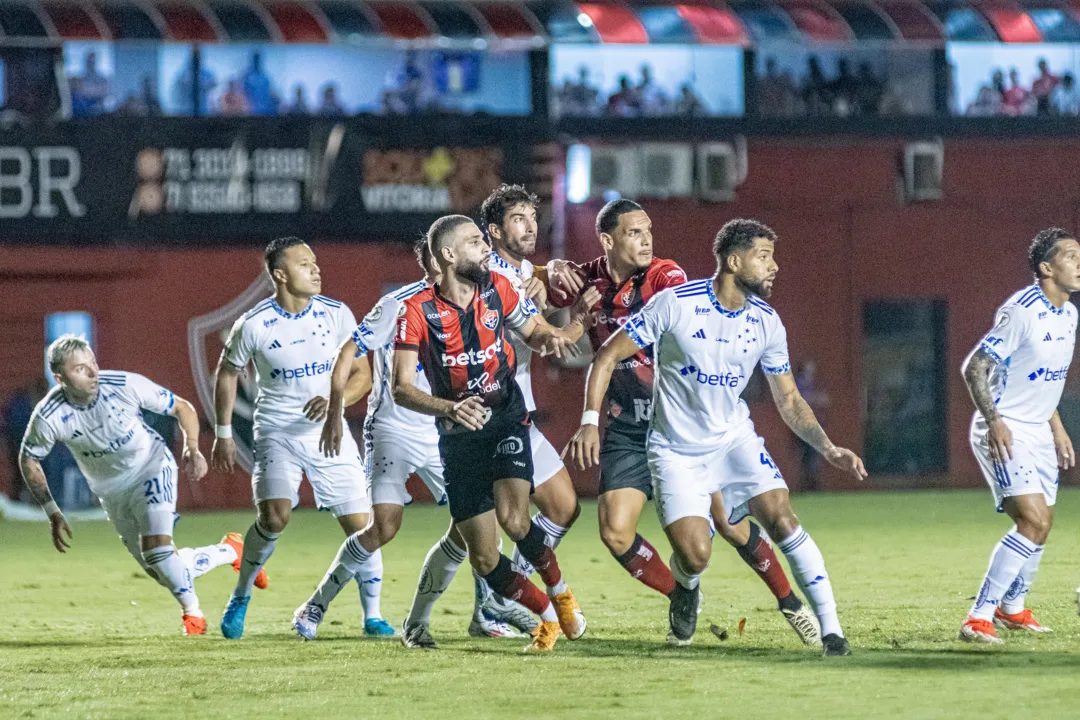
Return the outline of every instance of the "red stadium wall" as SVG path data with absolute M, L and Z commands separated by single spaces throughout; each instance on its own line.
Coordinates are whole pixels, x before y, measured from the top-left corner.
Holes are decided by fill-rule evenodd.
M 1026 244 L 1039 229 L 1056 223 L 1075 230 L 1080 204 L 1080 142 L 1041 140 L 950 140 L 945 145 L 944 201 L 907 207 L 898 198 L 898 140 L 841 140 L 756 140 L 750 144 L 749 176 L 734 203 L 714 205 L 680 200 L 646 202 L 655 225 L 656 254 L 677 259 L 693 277 L 712 273 L 711 238 L 724 221 L 741 215 L 759 218 L 778 230 L 780 273 L 773 302 L 786 322 L 793 359 L 814 358 L 832 403 L 827 428 L 836 442 L 860 448 L 863 422 L 860 333 L 862 304 L 867 300 L 924 297 L 942 298 L 948 305 L 948 477 L 935 479 L 936 486 L 976 486 L 981 483 L 965 439 L 972 408 L 959 374 L 960 361 L 987 326 L 1001 299 L 1030 281 L 1025 258 Z M 188 320 L 224 305 L 242 292 L 260 271 L 258 251 L 10 247 L 0 257 L 0 314 L 6 338 L 0 353 L 0 399 L 41 374 L 43 316 L 61 310 L 88 310 L 94 315 L 101 366 L 142 372 L 192 400 L 195 395 L 186 341 Z M 409 250 L 398 245 L 318 245 L 327 294 L 346 302 L 361 316 L 383 292 L 384 284 L 414 280 L 418 272 Z M 547 367 L 534 372 L 541 424 L 558 448 L 572 434 L 580 408 L 582 372 Z M 238 472 L 233 478 L 212 477 L 180 494 L 183 507 L 243 507 L 251 502 L 248 480 Z M 781 467 L 797 485 L 798 454 L 791 438 L 766 400 L 753 409 L 755 420 Z M 567 256 L 582 261 L 599 253 L 592 226 L 597 204 L 569 206 L 566 220 Z M 828 474 L 829 489 L 854 488 L 852 480 Z M 582 492 L 596 492 L 593 477 L 577 477 Z M 209 452 L 210 433 L 203 433 L 204 452 Z

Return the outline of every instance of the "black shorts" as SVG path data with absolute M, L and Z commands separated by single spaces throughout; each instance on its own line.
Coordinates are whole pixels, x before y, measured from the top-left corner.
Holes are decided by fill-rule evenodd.
M 530 439 L 530 424 L 515 423 L 493 428 L 485 427 L 482 431 L 457 433 L 439 436 L 439 449 L 444 468 L 445 489 L 452 519 L 461 522 L 494 509 L 493 485 L 496 480 L 512 478 L 523 479 L 533 484 L 533 466 Z
M 624 423 L 612 422 L 606 430 L 600 452 L 600 493 L 627 488 L 638 489 L 650 500 L 653 496 L 652 479 L 647 460 L 646 448 L 647 428 L 639 428 L 626 427 Z

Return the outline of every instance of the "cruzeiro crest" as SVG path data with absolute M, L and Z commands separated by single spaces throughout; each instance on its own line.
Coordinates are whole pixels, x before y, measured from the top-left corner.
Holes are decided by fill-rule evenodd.
M 266 274 L 260 273 L 258 278 L 239 296 L 222 307 L 190 320 L 188 326 L 188 340 L 189 356 L 195 388 L 204 414 L 211 426 L 216 424 L 213 396 L 214 390 L 215 369 L 229 332 L 236 320 L 259 301 L 273 293 L 274 288 Z M 237 394 L 233 415 L 234 438 L 237 448 L 237 462 L 250 473 L 253 466 L 253 415 L 257 389 L 253 370 L 249 367 L 238 376 Z

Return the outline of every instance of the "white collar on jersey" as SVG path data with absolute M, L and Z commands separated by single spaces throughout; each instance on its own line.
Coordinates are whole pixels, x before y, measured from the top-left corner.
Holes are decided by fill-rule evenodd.
M 1048 310 L 1057 315 L 1063 314 L 1065 305 L 1060 308 L 1055 307 L 1044 294 L 1039 285 L 1035 283 L 1023 294 L 1018 302 L 1026 307 L 1030 307 L 1036 300 L 1040 300 L 1044 303 Z
M 521 275 L 525 275 L 525 270 L 527 266 L 531 268 L 531 262 L 527 259 L 522 259 L 522 268 L 517 268 L 499 255 L 494 249 L 489 252 L 490 261 L 496 265 L 496 266 L 511 270 L 517 274 Z
M 286 311 L 276 302 L 276 298 L 271 298 L 271 304 L 274 310 L 280 315 L 287 319 L 298 319 L 303 317 L 309 313 L 313 305 L 314 298 L 310 299 L 306 308 L 299 313 L 293 314 Z
M 713 306 L 723 315 L 730 318 L 734 318 L 738 317 L 750 306 L 750 302 L 748 298 L 744 300 L 744 304 L 738 311 L 732 311 L 725 308 L 716 297 L 714 292 L 713 285 L 716 277 L 712 277 L 708 282 L 706 286 L 708 296 Z

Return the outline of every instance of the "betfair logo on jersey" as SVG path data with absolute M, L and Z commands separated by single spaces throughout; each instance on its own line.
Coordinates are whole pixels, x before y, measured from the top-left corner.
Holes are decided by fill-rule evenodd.
M 443 353 L 441 357 L 442 363 L 445 367 L 452 367 L 472 365 L 483 365 L 489 360 L 495 357 L 497 353 L 501 352 L 503 348 L 503 342 L 500 336 L 495 343 L 480 351 L 471 350 L 453 355 Z
M 1054 370 L 1047 368 L 1040 368 L 1036 371 L 1028 375 L 1029 380 L 1034 381 L 1041 379 L 1046 382 L 1050 382 L 1065 381 L 1068 369 L 1068 364 L 1060 369 Z
M 272 369 L 270 376 L 273 379 L 281 379 L 285 381 L 304 378 L 316 377 L 329 372 L 332 370 L 332 360 L 320 363 L 310 363 L 296 368 L 288 369 Z
M 99 458 L 115 453 L 131 441 L 135 433 L 135 428 L 131 428 L 125 435 L 110 442 L 108 446 L 100 450 L 89 450 L 82 453 L 84 457 Z
M 740 374 L 731 373 L 713 374 L 704 373 L 693 365 L 684 367 L 679 370 L 680 374 L 685 377 L 690 377 L 700 384 L 709 386 L 720 387 L 737 387 L 740 383 L 744 376 Z

